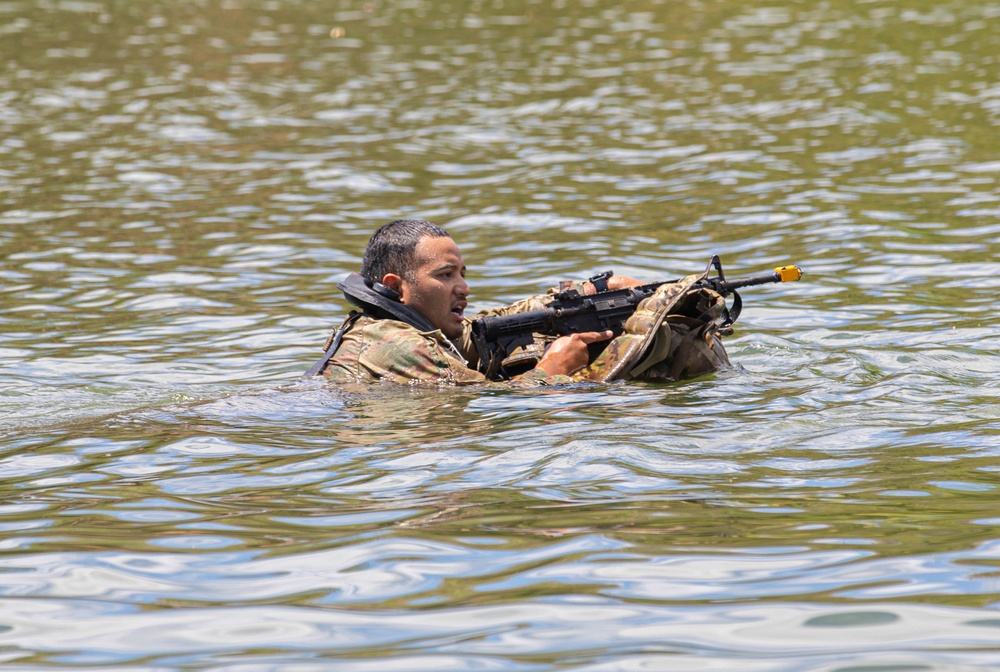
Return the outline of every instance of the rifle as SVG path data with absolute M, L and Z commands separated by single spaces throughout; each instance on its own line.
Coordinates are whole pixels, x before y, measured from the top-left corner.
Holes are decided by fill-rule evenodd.
M 584 295 L 575 290 L 568 290 L 557 293 L 543 309 L 502 316 L 488 316 L 472 321 L 472 338 L 479 356 L 478 370 L 492 380 L 502 380 L 507 377 L 502 367 L 503 360 L 519 347 L 533 344 L 534 335 L 563 336 L 577 333 L 611 330 L 616 337 L 623 332 L 626 320 L 633 314 L 641 301 L 650 296 L 662 285 L 677 282 L 681 279 L 654 283 L 618 290 L 607 290 L 607 279 L 614 275 L 611 270 L 588 279 L 600 290 L 593 295 Z M 692 285 L 692 289 L 709 288 L 724 297 L 733 296 L 733 306 L 725 309 L 721 327 L 726 328 L 734 323 L 742 311 L 742 299 L 736 290 L 761 284 L 798 281 L 803 273 L 796 265 L 778 267 L 771 273 L 730 281 L 726 280 L 719 256 L 714 254 L 708 263 L 704 276 Z M 717 272 L 717 277 L 707 277 L 713 266 Z

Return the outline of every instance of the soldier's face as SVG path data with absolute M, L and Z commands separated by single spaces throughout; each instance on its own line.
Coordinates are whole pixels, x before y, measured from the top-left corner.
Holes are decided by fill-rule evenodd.
M 447 337 L 453 339 L 460 337 L 463 330 L 463 313 L 467 305 L 466 299 L 471 290 L 464 280 L 466 268 L 459 248 L 450 237 L 423 237 L 414 249 L 418 265 L 413 283 L 400 278 L 398 291 L 401 295 L 401 302 L 416 309 Z

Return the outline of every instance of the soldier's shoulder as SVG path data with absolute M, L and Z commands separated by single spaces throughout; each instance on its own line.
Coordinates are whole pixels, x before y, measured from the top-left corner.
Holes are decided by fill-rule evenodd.
M 424 332 L 405 322 L 388 319 L 373 319 L 366 316 L 359 321 L 352 333 L 348 334 L 350 341 L 357 343 L 367 358 L 383 364 L 393 363 L 404 366 L 413 362 L 431 359 L 444 364 L 454 347 L 449 347 L 447 340 L 439 330 Z
M 432 340 L 439 340 L 440 331 L 423 332 L 408 323 L 391 319 L 378 319 L 367 316 L 363 316 L 351 330 L 357 336 L 363 336 L 365 340 L 371 344 L 380 343 L 414 342 Z
M 409 324 L 401 321 L 390 319 L 381 319 L 372 317 L 368 315 L 362 315 L 354 325 L 351 331 L 358 332 L 363 332 L 367 335 L 404 333 L 421 334 L 416 328 Z

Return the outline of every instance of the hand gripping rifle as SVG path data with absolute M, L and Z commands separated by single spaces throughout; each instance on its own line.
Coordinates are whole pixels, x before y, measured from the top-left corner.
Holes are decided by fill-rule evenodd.
M 623 332 L 625 322 L 635 311 L 640 302 L 654 293 L 660 286 L 680 281 L 674 280 L 615 290 L 607 290 L 607 280 L 614 274 L 611 270 L 588 279 L 599 289 L 596 294 L 584 295 L 573 289 L 557 293 L 544 309 L 501 316 L 489 316 L 474 320 L 472 324 L 472 336 L 479 358 L 478 370 L 492 380 L 506 379 L 502 366 L 503 361 L 518 347 L 533 344 L 534 335 L 562 336 L 577 333 L 611 330 L 616 337 Z M 692 289 L 709 288 L 724 297 L 733 296 L 733 305 L 725 310 L 722 327 L 728 327 L 734 323 L 742 311 L 742 300 L 736 289 L 764 284 L 797 281 L 802 277 L 802 271 L 795 265 L 779 267 L 771 273 L 730 281 L 726 281 L 719 256 L 713 255 L 705 270 L 705 277 L 694 283 Z M 717 277 L 707 277 L 713 266 L 717 272 Z

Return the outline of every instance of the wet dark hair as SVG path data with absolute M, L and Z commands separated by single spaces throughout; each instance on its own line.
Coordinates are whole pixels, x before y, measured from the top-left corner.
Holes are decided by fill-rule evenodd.
M 372 236 L 366 248 L 360 271 L 361 275 L 371 282 L 381 282 L 384 276 L 389 273 L 398 275 L 409 282 L 414 282 L 416 269 L 415 249 L 420 240 L 426 237 L 451 237 L 444 229 L 425 220 L 413 219 L 397 219 L 384 224 Z

